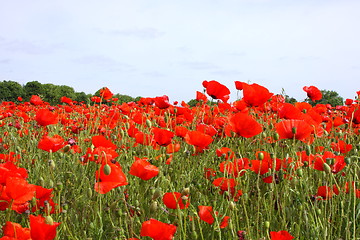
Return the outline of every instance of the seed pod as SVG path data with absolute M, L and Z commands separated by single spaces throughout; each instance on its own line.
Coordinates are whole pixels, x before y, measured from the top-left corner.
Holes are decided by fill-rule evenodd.
M 103 170 L 103 171 L 105 175 L 110 175 L 111 173 L 111 168 L 109 164 L 105 164 Z

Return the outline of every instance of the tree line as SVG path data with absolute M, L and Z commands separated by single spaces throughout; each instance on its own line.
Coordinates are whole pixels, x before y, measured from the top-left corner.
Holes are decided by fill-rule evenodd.
M 88 103 L 93 95 L 99 96 L 99 90 L 94 94 L 88 94 L 84 92 L 77 92 L 71 87 L 64 85 L 58 85 L 47 83 L 48 84 L 43 84 L 37 81 L 27 82 L 24 86 L 14 81 L 7 81 L 3 80 L 5 81 L 0 82 L 0 101 L 7 101 L 18 102 L 18 97 L 20 97 L 25 101 L 29 101 L 32 95 L 39 95 L 44 101 L 48 102 L 52 105 L 61 104 L 60 98 L 64 96 L 70 98 L 75 101 L 80 102 Z M 344 104 L 344 99 L 335 91 L 321 90 L 323 96 L 321 100 L 316 102 L 316 103 L 307 98 L 304 100 L 312 105 L 319 104 L 329 104 L 333 106 L 342 105 Z M 134 98 L 130 96 L 116 93 L 113 97 L 118 99 L 118 103 L 137 101 L 142 97 Z M 285 95 L 286 102 L 293 103 L 297 102 L 297 99 Z M 194 98 L 187 103 L 191 106 L 195 106 L 197 102 Z
M 61 104 L 60 98 L 64 96 L 69 98 L 77 102 L 81 102 L 88 103 L 91 97 L 95 95 L 99 96 L 99 90 L 94 94 L 88 94 L 84 92 L 77 92 L 71 87 L 64 85 L 58 85 L 47 83 L 48 84 L 43 84 L 37 81 L 27 82 L 24 86 L 14 81 L 7 81 L 3 80 L 5 81 L 0 82 L 0 101 L 6 101 L 19 102 L 18 97 L 20 97 L 25 101 L 29 101 L 32 95 L 37 95 L 41 97 L 43 101 L 48 102 L 52 105 Z M 118 103 L 135 101 L 141 97 L 134 98 L 128 95 L 114 94 L 113 98 L 118 98 Z

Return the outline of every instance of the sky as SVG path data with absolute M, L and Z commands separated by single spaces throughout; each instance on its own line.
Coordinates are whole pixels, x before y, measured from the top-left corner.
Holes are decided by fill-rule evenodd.
M 230 101 L 235 101 L 242 94 L 235 89 L 235 81 L 256 83 L 266 87 L 275 94 L 284 93 L 301 101 L 307 97 L 302 87 L 312 85 L 322 89 L 337 91 L 343 98 L 354 98 L 360 89 L 360 33 L 359 29 L 360 17 L 360 1 L 355 0 L 213 0 L 54 0 L 0 0 L 0 80 L 15 81 L 21 84 L 32 81 L 72 86 L 76 92 L 94 93 L 101 88 L 106 86 L 113 92 L 132 96 L 153 97 L 167 95 L 171 101 L 188 101 L 195 98 L 197 91 L 203 91 L 202 82 L 206 80 L 215 80 L 227 86 L 231 92 Z

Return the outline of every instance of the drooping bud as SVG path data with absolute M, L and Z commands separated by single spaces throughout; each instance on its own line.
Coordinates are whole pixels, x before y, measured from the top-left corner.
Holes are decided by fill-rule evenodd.
M 105 164 L 103 170 L 103 171 L 105 175 L 110 175 L 111 173 L 111 168 L 109 164 Z
M 324 171 L 327 173 L 331 173 L 332 171 L 331 167 L 326 163 L 324 163 L 323 166 Z

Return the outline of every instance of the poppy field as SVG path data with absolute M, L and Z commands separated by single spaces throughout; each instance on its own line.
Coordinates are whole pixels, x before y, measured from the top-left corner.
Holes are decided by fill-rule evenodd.
M 272 94 L 265 86 L 236 81 L 234 87 L 242 97 L 233 102 L 229 102 L 230 89 L 217 81 L 203 81 L 196 94 L 197 106 L 190 106 L 184 102 L 170 102 L 167 96 L 145 97 L 136 102 L 119 103 L 108 88 L 103 88 L 87 102 L 77 102 L 65 96 L 61 98 L 62 104 L 52 105 L 42 100 L 41 96 L 33 95 L 29 102 L 24 102 L 20 95 L 17 102 L 1 102 L 0 110 L 0 239 L 9 240 L 93 239 L 146 240 L 196 239 L 251 240 L 265 239 L 278 240 L 305 239 L 360 239 L 360 135 L 360 103 L 357 98 L 347 100 L 343 106 L 332 106 L 328 104 L 315 104 L 322 98 L 321 91 L 314 86 L 306 86 L 301 90 L 314 104 L 304 102 L 288 103 L 282 95 Z

